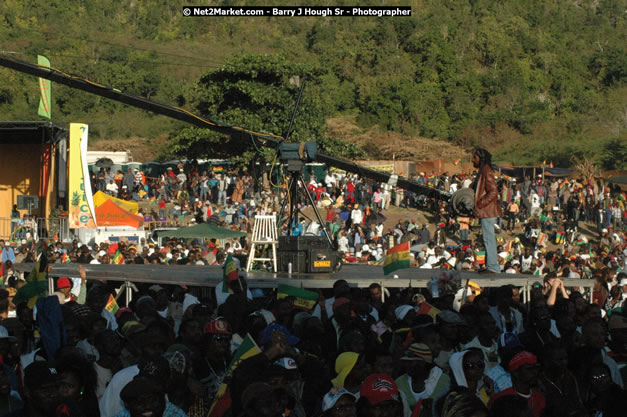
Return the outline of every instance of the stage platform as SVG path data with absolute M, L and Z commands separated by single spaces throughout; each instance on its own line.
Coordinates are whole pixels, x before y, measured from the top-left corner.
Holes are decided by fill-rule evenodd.
M 440 270 L 413 268 L 399 270 L 389 275 L 384 275 L 382 267 L 360 264 L 345 264 L 339 272 L 322 274 L 255 272 L 240 272 L 246 279 L 250 288 L 276 288 L 278 284 L 286 284 L 302 288 L 315 289 L 332 288 L 334 282 L 339 279 L 345 279 L 351 287 L 366 288 L 373 283 L 389 288 L 426 288 L 432 276 L 439 276 Z M 158 265 L 96 265 L 86 264 L 87 279 L 142 283 L 184 285 L 202 287 L 214 287 L 223 280 L 222 266 L 180 266 Z M 464 284 L 468 278 L 482 287 L 498 287 L 504 285 L 513 285 L 522 289 L 524 300 L 529 299 L 531 286 L 536 282 L 542 282 L 542 277 L 522 274 L 503 274 L 483 275 L 476 272 L 461 271 L 460 275 Z M 49 277 L 78 277 L 78 264 L 53 264 Z M 591 297 L 594 280 L 584 279 L 563 279 L 565 287 L 584 287 L 588 289 Z M 34 264 L 15 264 L 16 269 L 20 271 L 31 271 Z

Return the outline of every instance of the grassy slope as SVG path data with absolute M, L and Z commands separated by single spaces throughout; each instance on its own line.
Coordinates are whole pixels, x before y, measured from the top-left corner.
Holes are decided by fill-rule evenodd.
M 389 29 L 398 22 L 373 19 L 356 20 L 309 18 L 181 18 L 179 2 L 150 0 L 129 3 L 128 8 L 121 8 L 112 0 L 30 1 L 5 0 L 0 8 L 6 24 L 0 24 L 0 50 L 21 52 L 16 57 L 31 61 L 36 53 L 48 54 L 55 67 L 167 103 L 184 105 L 196 80 L 208 70 L 219 67 L 233 54 L 282 53 L 297 61 L 317 63 L 337 74 L 352 77 L 352 85 L 362 93 L 374 88 L 376 84 L 411 72 L 413 53 L 386 54 L 384 62 L 376 62 L 375 52 L 383 48 L 397 48 L 405 42 L 420 39 L 419 47 L 426 35 L 455 38 L 456 57 L 472 55 L 472 67 L 459 69 L 480 76 L 490 73 L 492 68 L 480 62 L 480 53 L 472 46 L 484 28 L 494 28 L 484 46 L 515 51 L 522 48 L 515 31 L 523 31 L 538 44 L 564 43 L 564 54 L 569 48 L 590 53 L 596 46 L 582 35 L 580 41 L 575 35 L 581 22 L 592 25 L 586 31 L 597 31 L 600 50 L 612 38 L 625 39 L 624 21 L 617 18 L 614 30 L 593 20 L 595 13 L 581 14 L 581 5 L 552 1 L 532 5 L 540 9 L 543 18 L 570 6 L 573 19 L 559 28 L 535 27 L 529 30 L 529 23 L 516 18 L 516 7 L 527 8 L 535 2 L 509 2 L 501 8 L 480 0 L 474 1 L 480 11 L 464 18 L 469 6 L 463 2 L 411 1 L 414 13 L 420 23 L 403 38 L 401 28 Z M 471 123 L 453 138 L 458 146 L 444 152 L 453 161 L 463 148 L 481 144 L 496 150 L 497 158 L 522 163 L 535 163 L 543 159 L 553 159 L 557 165 L 567 166 L 571 154 L 598 155 L 605 139 L 611 137 L 625 140 L 624 106 L 627 89 L 622 84 L 593 94 L 594 101 L 583 114 L 565 113 L 531 124 L 524 133 L 507 121 Z M 138 145 L 136 159 L 153 159 L 154 145 L 182 127 L 181 123 L 116 104 L 56 84 L 52 89 L 55 101 L 53 121 L 61 124 L 78 120 L 90 123 L 94 147 L 123 149 Z M 372 143 L 373 157 L 388 153 L 390 135 L 402 154 L 422 159 L 441 156 L 441 149 L 425 149 L 415 156 L 416 142 L 426 143 L 434 139 L 421 139 L 407 130 L 388 134 L 385 128 L 373 128 L 372 117 L 352 106 L 341 109 L 329 122 L 333 133 L 338 125 L 358 125 L 354 135 L 343 136 L 362 145 Z M 35 120 L 38 94 L 35 79 L 0 68 L 0 119 Z M 510 93 L 489 98 L 483 112 L 508 107 L 521 94 L 522 84 L 512 86 Z M 126 81 L 140 73 L 156 85 L 150 94 L 141 94 L 143 82 Z M 559 57 L 548 49 L 540 54 L 544 63 L 556 63 Z M 307 49 L 314 27 L 319 48 Z M 522 77 L 532 75 L 520 83 L 531 82 L 536 73 L 523 68 Z M 370 1 L 372 5 L 407 4 L 399 1 Z M 208 1 L 208 4 L 244 3 Z M 585 2 L 583 9 L 598 6 Z M 585 88 L 596 88 L 590 83 Z

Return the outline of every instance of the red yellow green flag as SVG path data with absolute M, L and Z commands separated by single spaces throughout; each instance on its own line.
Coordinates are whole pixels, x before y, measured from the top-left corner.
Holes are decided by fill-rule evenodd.
M 277 299 L 282 299 L 290 296 L 295 298 L 293 304 L 294 308 L 298 308 L 307 311 L 309 311 L 314 308 L 317 302 L 319 297 L 318 293 L 300 288 L 284 284 L 279 284 L 277 294 Z
M 410 267 L 410 246 L 409 242 L 406 242 L 395 246 L 388 251 L 386 255 L 383 267 L 384 274 L 386 275 L 396 270 Z
M 542 245 L 546 242 L 547 238 L 547 236 L 545 233 L 541 232 L 538 237 L 537 240 L 537 245 Z
M 119 308 L 119 307 L 115 299 L 112 294 L 110 294 L 106 306 L 105 304 L 105 309 L 111 313 L 115 315 Z
M 223 292 L 230 292 L 230 283 L 234 281 L 239 280 L 239 276 L 237 268 L 231 254 L 229 254 L 226 259 L 224 266 L 223 279 Z
M 556 234 L 555 241 L 556 244 L 559 244 L 564 242 L 564 234 L 562 231 L 558 231 Z
M 457 166 L 461 160 L 461 157 L 460 157 L 456 159 L 454 163 L 455 166 Z
M 125 260 L 125 259 L 118 249 L 113 257 L 113 263 L 116 264 L 123 264 Z
M 486 261 L 486 251 L 479 251 L 476 256 L 476 260 L 478 265 L 484 265 Z
M 71 259 L 70 258 L 65 251 L 62 255 L 61 260 L 62 263 L 67 264 L 71 263 Z

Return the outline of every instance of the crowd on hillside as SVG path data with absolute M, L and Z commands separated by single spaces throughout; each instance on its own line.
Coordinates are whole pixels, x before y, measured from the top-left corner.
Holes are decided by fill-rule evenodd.
M 299 217 L 292 225 L 280 224 L 283 234 L 289 230 L 293 235 L 319 235 L 328 233 L 347 262 L 382 263 L 386 250 L 400 243 L 411 242 L 412 266 L 424 268 L 444 268 L 474 270 L 485 268 L 484 247 L 481 239 L 477 239 L 478 221 L 474 218 L 453 215 L 445 200 L 435 199 L 341 172 L 328 171 L 319 177 L 307 172 L 307 186 L 325 222 L 321 225 L 313 215 Z M 597 261 L 615 268 L 620 253 L 625 244 L 626 205 L 627 195 L 618 187 L 600 180 L 559 179 L 540 175 L 536 178 L 515 179 L 504 176 L 497 178 L 499 204 L 503 215 L 497 222 L 498 263 L 503 272 L 545 275 L 553 262 L 559 272 L 574 276 L 590 276 L 590 270 Z M 158 178 L 147 179 L 141 171 L 120 173 L 112 181 L 117 188 L 119 197 L 140 196 L 151 203 L 141 211 L 148 223 L 158 225 L 182 225 L 207 222 L 251 233 L 255 215 L 278 213 L 288 199 L 284 188 L 272 186 L 272 181 L 260 180 L 257 186 L 250 175 L 231 172 L 209 173 L 181 165 L 177 174 L 170 168 Z M 451 175 L 420 172 L 412 178 L 418 183 L 450 193 L 473 186 L 475 174 Z M 387 222 L 385 214 L 391 205 L 423 210 L 432 219 L 429 223 L 409 217 L 393 223 Z M 247 253 L 247 240 L 232 242 L 236 253 Z M 120 195 L 126 184 L 128 191 Z M 262 269 L 270 265 L 256 265 Z M 97 175 L 106 174 L 104 169 Z
M 222 265 L 228 272 L 244 261 L 250 239 L 176 241 L 87 245 L 74 240 L 70 245 L 26 233 L 19 242 L 0 242 L 2 285 L 0 292 L 0 388 L 0 416 L 232 416 L 236 417 L 339 416 L 363 417 L 568 416 L 621 417 L 627 405 L 623 382 L 627 376 L 627 290 L 624 193 L 601 183 L 537 178 L 518 181 L 498 178 L 499 202 L 505 214 L 496 227 L 500 270 L 538 276 L 529 300 L 522 300 L 520 287 L 483 288 L 460 279 L 456 271 L 484 269 L 486 254 L 473 219 L 452 215 L 444 203 L 348 175 L 327 174 L 325 178 L 308 178 L 308 187 L 345 262 L 380 264 L 389 248 L 410 241 L 412 267 L 433 268 L 437 285 L 426 289 L 355 288 L 338 279 L 331 290 L 320 292 L 315 307 L 270 289 L 250 288 L 243 277 L 227 280 L 210 291 L 174 285 L 138 284 L 130 306 L 113 304 L 114 282 L 92 280 L 82 267 L 79 277 L 56 278 L 54 295 L 46 296 L 34 280 L 38 273 L 20 274 L 12 264 L 46 259 L 52 269 L 59 263 L 156 263 L 172 265 Z M 203 173 L 190 172 L 156 179 L 158 193 L 144 190 L 156 202 L 147 209 L 170 218 L 207 222 L 250 232 L 255 214 L 278 212 L 284 197 L 280 191 L 255 190 L 251 178 L 228 173 L 205 176 L 214 180 L 203 194 Z M 448 192 L 473 186 L 473 176 L 422 175 L 415 180 Z M 409 219 L 384 227 L 389 204 L 429 209 L 429 224 Z M 325 228 L 304 216 L 288 226 L 293 234 L 322 234 Z M 567 278 L 594 278 L 593 294 L 568 284 Z M 130 174 L 139 179 L 129 190 L 131 197 L 141 191 L 141 175 Z

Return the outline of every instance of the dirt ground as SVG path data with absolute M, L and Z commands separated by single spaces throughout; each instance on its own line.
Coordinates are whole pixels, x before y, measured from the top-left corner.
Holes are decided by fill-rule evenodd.
M 460 147 L 448 142 L 399 134 L 392 132 L 383 131 L 376 126 L 367 129 L 359 127 L 352 116 L 342 116 L 328 119 L 327 124 L 329 136 L 351 143 L 359 144 L 372 155 L 376 155 L 378 159 L 415 160 L 424 160 L 441 159 L 449 161 L 453 161 L 459 157 L 467 156 L 467 151 Z M 97 140 L 90 143 L 89 151 L 129 151 L 134 161 L 155 161 L 160 148 L 167 142 L 167 134 L 163 134 L 156 138 L 144 138 L 140 137 L 124 138 L 113 138 Z

